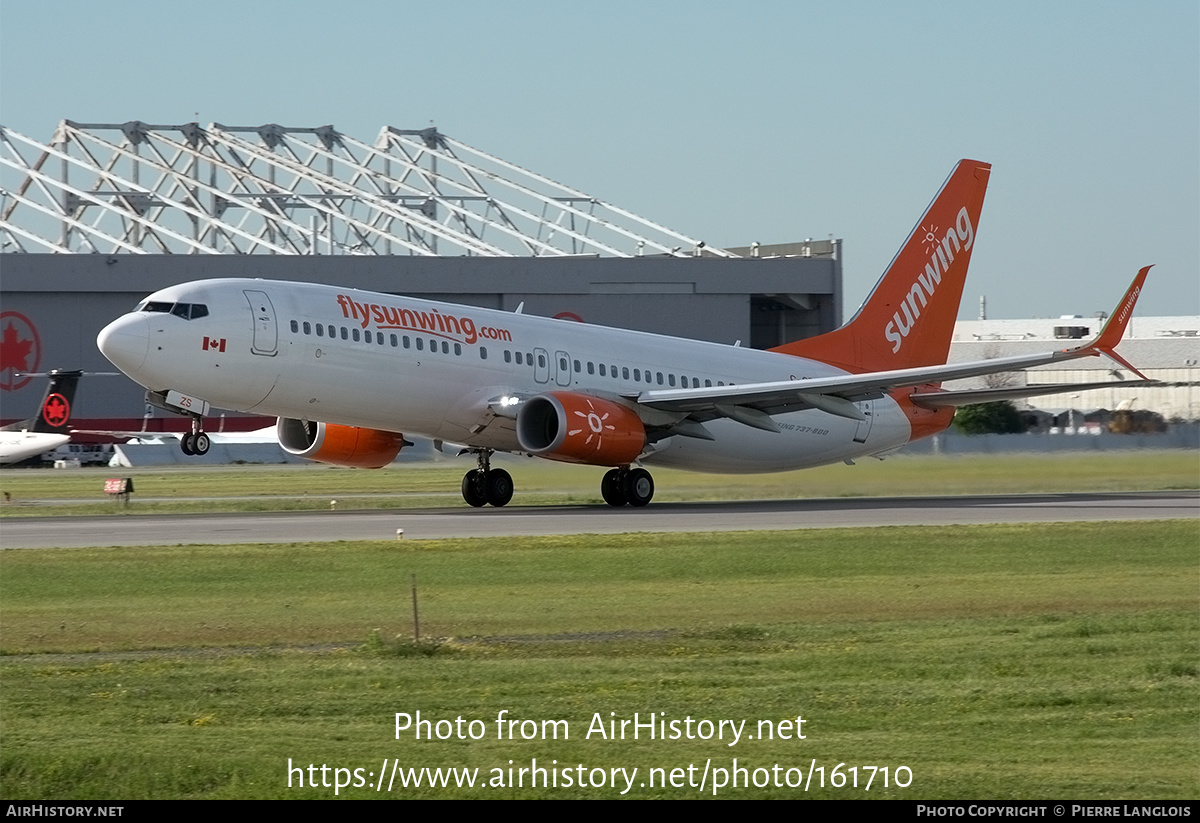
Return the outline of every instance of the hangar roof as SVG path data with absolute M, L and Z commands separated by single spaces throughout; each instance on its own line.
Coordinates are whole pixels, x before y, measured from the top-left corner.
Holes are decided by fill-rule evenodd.
M 645 255 L 738 257 L 474 148 L 431 127 L 413 130 L 384 126 L 371 144 L 326 127 L 234 126 L 216 124 L 81 123 L 64 119 L 47 145 L 0 126 L 0 242 L 6 252 L 204 254 L 635 257 Z

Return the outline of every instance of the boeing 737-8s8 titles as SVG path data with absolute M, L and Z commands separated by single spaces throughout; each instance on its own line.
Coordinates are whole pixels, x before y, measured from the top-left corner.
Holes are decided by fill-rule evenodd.
M 943 381 L 1027 368 L 1080 357 L 1105 355 L 1142 377 L 1115 352 L 1148 271 L 1143 268 L 1098 337 L 1084 345 L 1042 354 L 945 365 L 990 171 L 985 162 L 960 161 L 854 319 L 833 332 L 764 351 L 323 285 L 244 279 L 194 281 L 160 290 L 101 331 L 97 344 L 108 359 L 147 389 L 150 402 L 193 416 L 192 432 L 181 443 L 186 452 L 205 453 L 209 441 L 201 423 L 210 406 L 278 416 L 278 438 L 286 451 L 314 460 L 356 467 L 380 467 L 394 460 L 410 433 L 465 446 L 479 462 L 463 479 L 462 495 L 471 506 L 504 506 L 514 493 L 510 474 L 489 464 L 494 451 L 511 452 L 607 468 L 600 486 L 608 504 L 643 506 L 653 497 L 654 483 L 644 464 L 703 471 L 745 473 L 791 470 L 885 452 L 947 428 L 958 405 L 1065 391 L 1064 385 L 956 392 L 942 389 Z

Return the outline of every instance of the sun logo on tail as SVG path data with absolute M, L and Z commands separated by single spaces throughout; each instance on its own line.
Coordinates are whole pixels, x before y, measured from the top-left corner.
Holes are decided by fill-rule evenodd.
M 929 227 L 922 226 L 919 231 L 923 233 L 922 243 L 926 246 L 927 252 L 932 253 L 936 247 L 940 242 L 940 238 L 938 235 L 938 226 L 932 225 Z

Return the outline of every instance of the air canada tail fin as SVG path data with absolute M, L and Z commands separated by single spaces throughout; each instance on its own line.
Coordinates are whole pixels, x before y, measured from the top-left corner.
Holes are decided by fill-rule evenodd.
M 951 174 L 858 312 L 848 323 L 833 332 L 775 347 L 776 351 L 825 362 L 854 373 L 869 372 L 938 365 L 946 362 L 990 173 L 991 164 L 962 159 Z
M 68 371 L 64 370 L 54 370 L 48 373 L 49 381 L 46 392 L 39 406 L 35 417 L 25 422 L 22 427 L 29 431 L 47 433 L 69 434 L 69 422 L 73 406 L 77 384 L 83 372 L 79 370 Z

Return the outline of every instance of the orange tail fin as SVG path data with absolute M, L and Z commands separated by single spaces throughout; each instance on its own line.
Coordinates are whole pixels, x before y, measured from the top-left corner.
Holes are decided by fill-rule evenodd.
M 856 373 L 936 365 L 946 362 L 990 173 L 990 164 L 964 159 L 959 162 L 861 308 L 849 322 L 833 332 L 777 347 L 771 350 L 822 361 Z

